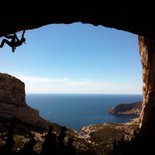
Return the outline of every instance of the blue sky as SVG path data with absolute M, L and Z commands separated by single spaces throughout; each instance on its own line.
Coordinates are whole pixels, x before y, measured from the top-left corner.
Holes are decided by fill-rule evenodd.
M 75 23 L 66 25 L 62 24 L 53 24 L 45 26 L 32 30 L 27 30 L 25 34 L 26 39 L 26 43 L 16 49 L 15 53 L 11 53 L 11 48 L 6 45 L 0 50 L 0 55 L 1 59 L 0 64 L 1 72 L 10 74 L 20 79 L 25 83 L 26 93 L 88 93 L 121 94 L 141 94 L 142 88 L 142 75 L 137 35 L 130 33 L 114 29 L 101 26 L 95 26 L 88 24 Z M 21 37 L 21 31 L 16 34 Z

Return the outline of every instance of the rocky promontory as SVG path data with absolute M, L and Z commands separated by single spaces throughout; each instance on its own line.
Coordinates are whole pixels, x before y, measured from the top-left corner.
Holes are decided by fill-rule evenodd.
M 141 111 L 142 106 L 142 102 L 140 100 L 139 102 L 129 103 L 128 104 L 124 103 L 119 104 L 114 107 L 110 107 L 108 110 L 109 113 L 115 114 L 119 114 L 128 115 L 126 114 L 130 115 L 134 114 L 135 116 L 135 114 L 139 116 L 139 115 Z
M 2 73 L 0 73 L 0 120 L 1 126 L 2 128 L 3 124 L 8 122 L 9 121 L 17 121 L 21 123 L 19 124 L 23 124 L 29 126 L 33 126 L 37 128 L 43 128 L 47 127 L 48 123 L 48 122 L 39 116 L 39 111 L 30 107 L 26 104 L 25 97 L 25 85 L 23 82 L 16 78 L 10 75 Z

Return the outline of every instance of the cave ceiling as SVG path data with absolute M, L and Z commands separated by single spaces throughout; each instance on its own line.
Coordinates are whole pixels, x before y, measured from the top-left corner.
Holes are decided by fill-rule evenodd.
M 52 24 L 57 24 L 61 23 L 68 24 L 76 22 L 87 23 L 92 24 L 96 26 L 98 25 L 102 25 L 106 27 L 113 28 L 130 32 L 139 35 L 143 35 L 143 36 L 155 38 L 155 25 L 154 18 L 155 14 L 153 10 L 150 9 L 146 11 L 144 8 L 131 5 L 124 4 L 124 5 L 118 7 L 118 6 L 112 3 L 108 5 L 103 3 L 99 4 L 95 3 L 90 8 L 89 4 L 84 6 L 82 3 L 77 5 L 75 2 L 70 4 L 66 3 L 62 4 L 61 3 L 57 4 L 52 3 L 53 1 L 49 2 L 45 1 L 41 1 L 41 6 L 38 1 L 34 6 L 30 3 L 26 3 L 22 2 L 22 4 L 12 6 L 12 5 L 6 7 L 4 14 L 1 10 L 0 19 L 0 36 L 2 36 L 23 30 L 24 29 L 26 30 L 38 28 L 45 25 Z

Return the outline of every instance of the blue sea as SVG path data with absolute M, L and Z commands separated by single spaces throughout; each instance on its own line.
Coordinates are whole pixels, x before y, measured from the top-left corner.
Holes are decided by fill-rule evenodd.
M 50 121 L 67 127 L 78 131 L 84 126 L 95 124 L 106 123 L 122 123 L 127 122 L 131 119 L 135 118 L 137 116 L 129 115 L 126 116 L 122 115 L 118 115 L 110 114 L 106 111 L 112 106 L 114 106 L 121 103 L 129 103 L 133 102 L 142 101 L 142 95 L 119 95 L 91 94 L 27 94 L 26 97 L 26 101 L 29 106 L 38 110 L 41 117 L 45 118 L 45 119 Z

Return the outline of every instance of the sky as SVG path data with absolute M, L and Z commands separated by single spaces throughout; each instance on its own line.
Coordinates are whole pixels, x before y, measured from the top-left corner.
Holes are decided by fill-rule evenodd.
M 74 24 L 52 24 L 35 29 L 26 31 L 25 35 L 26 43 L 19 47 L 17 47 L 15 53 L 12 53 L 11 48 L 7 45 L 0 49 L 0 72 L 9 74 L 19 79 L 25 83 L 26 93 L 77 93 L 87 94 L 91 93 L 100 94 L 142 94 L 142 69 L 138 46 L 138 36 L 131 33 L 101 26 L 94 26 L 90 24 L 72 23 Z M 17 34 L 20 39 L 22 32 L 18 32 Z M 4 38 L 0 38 L 1 41 Z

